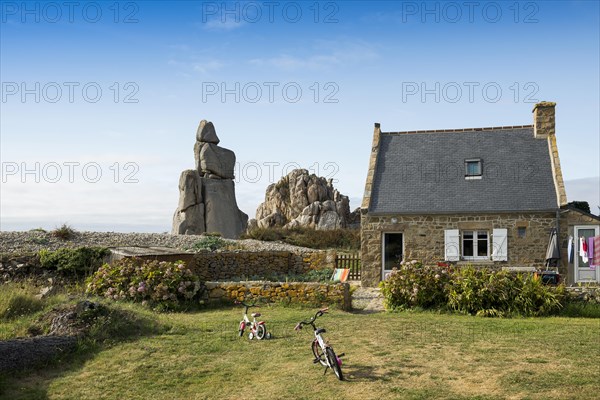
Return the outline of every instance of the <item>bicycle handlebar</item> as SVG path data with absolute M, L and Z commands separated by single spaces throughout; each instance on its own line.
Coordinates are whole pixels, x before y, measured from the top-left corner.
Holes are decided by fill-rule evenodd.
M 308 321 L 302 321 L 298 323 L 294 329 L 298 331 L 301 330 L 303 325 L 312 324 L 314 323 L 317 318 L 321 316 L 328 311 L 328 307 L 321 309 L 315 313 L 315 315 Z

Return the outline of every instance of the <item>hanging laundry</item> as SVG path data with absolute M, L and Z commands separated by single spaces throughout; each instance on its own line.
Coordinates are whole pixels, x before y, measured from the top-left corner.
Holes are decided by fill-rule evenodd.
M 573 263 L 574 254 L 573 253 L 574 248 L 573 244 L 574 240 L 573 236 L 569 236 L 568 245 L 568 263 Z
M 594 257 L 594 239 L 593 237 L 589 237 L 588 239 L 587 237 L 587 252 L 588 258 L 589 260 L 590 268 L 594 269 L 595 265 L 593 261 Z
M 594 251 L 593 264 L 596 266 L 600 267 L 600 236 L 596 236 L 592 239 L 594 239 Z
M 580 242 L 580 248 L 579 250 L 580 256 L 582 259 L 583 263 L 588 263 L 587 246 L 587 242 L 586 240 L 582 235 L 579 240 Z

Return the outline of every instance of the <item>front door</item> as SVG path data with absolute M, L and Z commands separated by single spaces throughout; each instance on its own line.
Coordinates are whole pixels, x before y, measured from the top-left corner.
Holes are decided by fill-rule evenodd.
M 394 267 L 398 267 L 401 260 L 403 260 L 403 233 L 383 233 L 383 238 L 382 273 L 382 279 L 386 279 L 387 275 L 391 272 Z
M 583 236 L 586 240 L 590 237 L 598 236 L 600 228 L 597 226 L 574 226 L 574 238 L 575 236 L 574 245 L 575 246 L 574 253 L 575 282 L 600 282 L 600 267 L 591 268 L 589 259 L 586 263 L 581 256 L 580 251 L 579 239 Z M 600 249 L 594 249 L 594 252 L 600 251 Z

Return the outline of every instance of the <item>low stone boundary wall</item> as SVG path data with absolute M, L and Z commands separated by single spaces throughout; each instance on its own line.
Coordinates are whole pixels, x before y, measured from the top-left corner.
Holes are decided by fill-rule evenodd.
M 331 284 L 306 282 L 275 282 L 251 281 L 249 282 L 206 282 L 205 300 L 209 302 L 218 302 L 240 300 L 250 297 L 256 298 L 260 297 L 270 301 L 322 305 L 330 305 L 334 304 L 345 310 L 351 310 L 351 298 L 348 283 L 339 283 Z
M 194 271 L 204 281 L 225 281 L 233 279 L 245 279 L 262 278 L 277 275 L 297 275 L 305 273 L 319 265 L 315 265 L 315 259 L 320 260 L 312 254 L 304 255 L 296 254 L 286 251 L 267 251 L 253 252 L 247 251 L 213 252 L 199 252 L 194 255 Z M 325 252 L 315 252 L 316 256 L 322 253 L 323 261 L 326 257 Z
M 569 296 L 571 300 L 584 302 L 596 304 L 600 304 L 600 286 L 581 286 L 579 287 L 567 287 L 566 289 Z

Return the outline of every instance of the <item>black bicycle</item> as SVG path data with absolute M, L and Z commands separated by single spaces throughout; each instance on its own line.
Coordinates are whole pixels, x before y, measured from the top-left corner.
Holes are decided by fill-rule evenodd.
M 311 348 L 315 357 L 313 363 L 319 363 L 325 367 L 324 375 L 330 367 L 331 368 L 339 380 L 344 380 L 341 367 L 342 363 L 341 357 L 345 354 L 336 355 L 331 345 L 323 339 L 324 338 L 320 335 L 327 332 L 324 328 L 317 328 L 315 324 L 316 319 L 328 311 L 328 307 L 320 310 L 308 321 L 303 321 L 297 324 L 295 328 L 297 331 L 301 330 L 303 325 L 311 325 L 313 329 L 315 338 L 312 343 Z

